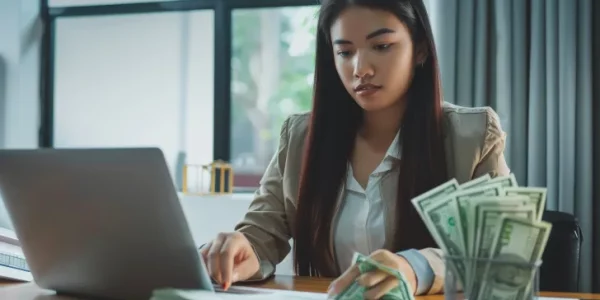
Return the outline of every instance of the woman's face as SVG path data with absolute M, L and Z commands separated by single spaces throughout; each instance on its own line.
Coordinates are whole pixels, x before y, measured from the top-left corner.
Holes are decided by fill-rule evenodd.
M 399 103 L 403 98 L 411 83 L 414 68 L 416 64 L 413 54 L 413 43 L 408 28 L 392 13 L 381 10 L 373 10 L 357 6 L 352 6 L 343 11 L 331 27 L 331 38 L 333 45 L 333 53 L 337 71 L 347 91 L 365 111 L 375 111 L 387 108 Z

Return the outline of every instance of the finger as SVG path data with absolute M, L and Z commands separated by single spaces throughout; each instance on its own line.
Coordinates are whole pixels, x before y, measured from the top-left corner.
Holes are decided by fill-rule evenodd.
M 354 264 L 346 270 L 342 275 L 331 284 L 328 294 L 331 296 L 332 295 L 338 294 L 355 281 L 356 278 L 361 275 L 357 265 Z
M 379 271 L 375 271 L 377 272 L 371 272 L 365 273 L 359 276 L 357 280 L 358 284 L 364 287 L 369 288 L 373 287 L 379 284 L 388 278 L 390 275 L 386 273 Z
M 212 241 L 203 246 L 200 250 L 201 255 L 205 262 L 206 263 L 208 259 L 208 254 L 210 249 L 212 245 Z
M 258 271 L 260 266 L 259 266 L 257 260 L 246 259 L 235 265 L 232 274 L 232 283 L 238 281 L 247 279 L 254 275 Z
M 370 257 L 372 259 L 377 262 L 382 264 L 393 269 L 399 270 L 401 266 L 402 265 L 398 262 L 402 259 L 397 254 L 384 250 L 378 250 L 373 253 Z
M 385 264 L 393 261 L 393 259 L 398 255 L 385 250 L 378 250 L 374 252 L 369 256 L 369 257 L 377 262 Z
M 232 278 L 232 273 L 234 266 L 234 258 L 237 256 L 240 249 L 240 241 L 230 236 L 230 237 L 226 239 L 221 248 L 220 257 L 220 266 L 222 281 L 223 289 L 227 290 L 231 284 Z
M 388 277 L 383 281 L 365 292 L 364 297 L 366 299 L 379 299 L 383 297 L 384 295 L 397 286 L 399 282 L 397 278 L 395 277 L 390 277 L 392 276 Z
M 222 284 L 222 281 L 220 269 L 220 256 L 222 245 L 225 239 L 225 236 L 220 234 L 213 242 L 210 249 L 208 253 L 208 266 L 209 272 L 211 276 L 217 283 Z

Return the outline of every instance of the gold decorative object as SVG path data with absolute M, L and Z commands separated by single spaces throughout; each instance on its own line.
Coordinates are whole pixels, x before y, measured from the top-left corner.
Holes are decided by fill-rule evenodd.
M 231 194 L 233 191 L 233 171 L 231 165 L 221 160 L 217 160 L 207 165 L 191 164 L 185 164 L 183 170 L 183 180 L 182 189 L 184 194 L 191 195 L 216 195 Z M 193 192 L 190 188 L 190 182 L 189 182 L 191 175 L 195 175 L 196 187 Z M 209 188 L 204 188 L 205 173 L 210 175 Z

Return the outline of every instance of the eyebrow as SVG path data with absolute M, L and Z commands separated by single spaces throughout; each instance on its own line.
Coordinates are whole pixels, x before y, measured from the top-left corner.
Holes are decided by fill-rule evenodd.
M 391 29 L 387 28 L 383 28 L 376 30 L 368 34 L 366 37 L 367 40 L 385 34 L 395 33 L 395 31 Z M 332 43 L 337 44 L 352 44 L 352 42 L 348 40 L 341 39 L 337 39 Z

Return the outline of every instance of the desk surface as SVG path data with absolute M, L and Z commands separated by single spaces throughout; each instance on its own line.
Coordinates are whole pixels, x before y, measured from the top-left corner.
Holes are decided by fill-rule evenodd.
M 316 292 L 325 293 L 331 281 L 330 279 L 325 279 L 291 276 L 285 276 L 279 275 L 264 283 L 260 284 L 244 285 L 253 287 L 312 292 Z M 33 284 L 27 284 L 4 281 L 0 280 L 0 299 L 40 300 L 70 300 L 74 298 L 55 296 L 53 292 L 40 289 Z M 562 298 L 574 298 L 584 300 L 600 300 L 600 294 L 566 293 L 544 292 L 540 296 Z M 416 297 L 417 300 L 443 300 L 443 295 L 426 296 Z

